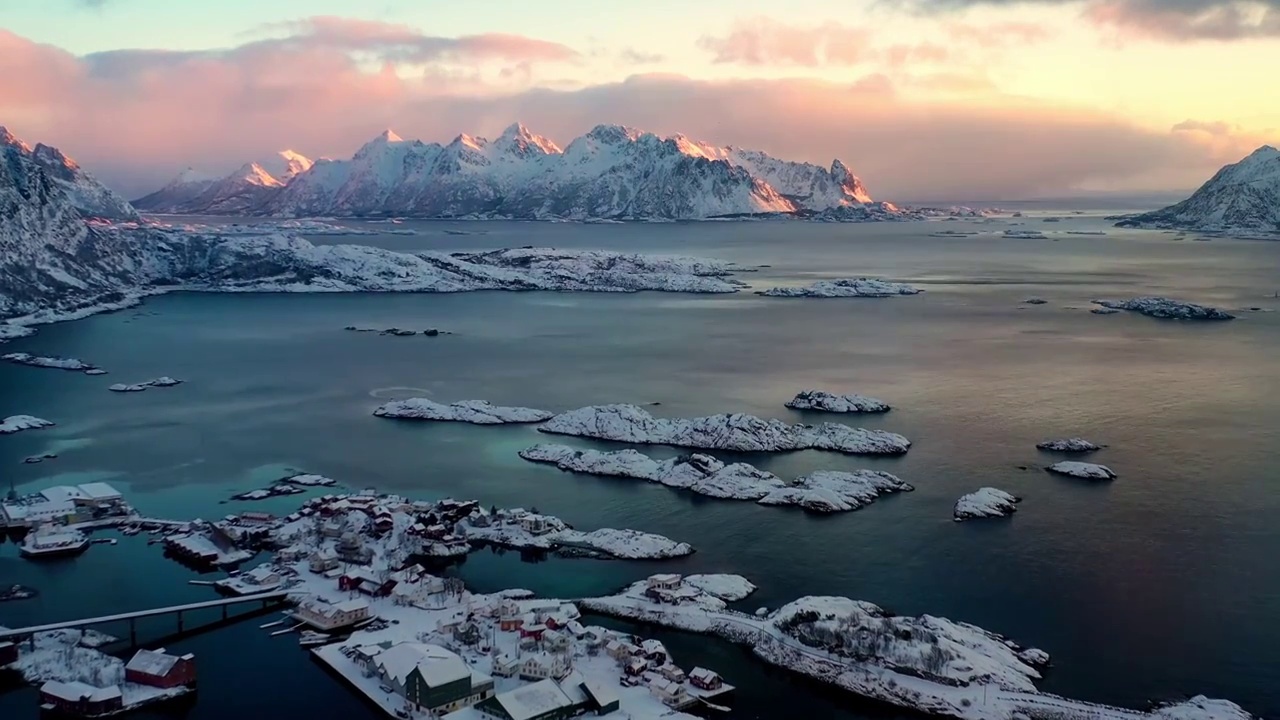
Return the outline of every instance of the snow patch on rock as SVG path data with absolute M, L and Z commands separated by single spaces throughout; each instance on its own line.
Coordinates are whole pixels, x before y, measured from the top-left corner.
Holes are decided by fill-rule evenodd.
M 695 574 L 683 577 L 683 582 L 720 599 L 730 602 L 734 602 L 742 600 L 754 593 L 758 587 L 746 578 L 740 575 L 730 574 Z
M 167 376 L 160 377 L 134 384 L 129 384 L 119 383 L 109 386 L 108 390 L 115 392 L 141 392 L 153 387 L 170 387 L 178 385 L 183 381 Z
M 1048 451 L 1070 453 L 1083 453 L 1094 452 L 1102 447 L 1083 438 L 1075 437 L 1071 438 L 1045 441 L 1037 443 L 1036 447 L 1041 450 Z
M 16 352 L 0 356 L 0 360 L 4 360 L 13 363 L 36 367 L 56 369 L 81 372 L 85 372 L 97 369 L 95 366 L 74 358 L 35 356 L 28 353 Z

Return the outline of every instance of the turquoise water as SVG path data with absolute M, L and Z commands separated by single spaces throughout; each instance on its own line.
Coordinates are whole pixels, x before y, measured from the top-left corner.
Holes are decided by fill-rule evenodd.
M 691 542 L 698 553 L 666 564 L 569 560 L 523 563 L 518 553 L 477 552 L 453 570 L 479 591 L 516 585 L 563 597 L 605 592 L 660 569 L 744 573 L 761 587 L 745 607 L 775 606 L 802 594 L 849 595 L 904 613 L 928 613 L 971 622 L 1048 650 L 1056 662 L 1041 688 L 1087 699 L 1142 707 L 1150 699 L 1198 693 L 1230 698 L 1263 717 L 1280 715 L 1280 534 L 1273 520 L 1280 507 L 1280 314 L 1245 313 L 1233 323 L 1199 325 L 1087 313 L 1091 298 L 1163 294 L 1230 308 L 1280 306 L 1280 245 L 1260 242 L 1189 242 L 1154 232 L 1062 237 L 1061 242 L 924 236 L 944 224 L 853 226 L 783 223 L 587 226 L 517 223 L 423 223 L 424 235 L 346 238 L 401 249 L 469 249 L 528 244 L 698 254 L 769 267 L 740 277 L 760 287 L 852 275 L 874 275 L 916 282 L 926 294 L 889 300 L 785 300 L 739 295 L 488 293 L 402 296 L 169 295 L 152 299 L 139 309 L 44 328 L 5 350 L 72 355 L 109 369 L 106 378 L 0 364 L 0 414 L 30 413 L 56 421 L 58 427 L 0 438 L 0 477 L 23 489 L 102 478 L 121 487 L 143 512 L 172 517 L 213 517 L 247 506 L 217 504 L 292 467 L 326 474 L 347 485 L 428 497 L 454 496 L 551 512 L 580 527 L 634 527 Z M 740 457 L 787 478 L 818 469 L 878 468 L 896 473 L 918 488 L 850 514 L 821 518 L 794 511 L 697 497 L 652 484 L 568 474 L 518 459 L 516 450 L 549 438 L 530 428 L 398 423 L 369 415 L 385 399 L 421 394 L 442 401 L 473 398 L 557 410 L 608 402 L 660 403 L 654 414 L 677 416 L 737 411 L 795 421 L 814 420 L 781 404 L 806 387 L 872 394 L 894 404 L 893 412 L 856 423 L 901 432 L 915 443 L 903 458 L 865 459 L 816 452 Z M 22 562 L 11 544 L 0 545 L 0 583 L 19 581 L 44 590 L 40 602 L 0 604 L 0 625 L 151 605 L 209 595 L 185 582 L 196 576 L 134 539 L 53 566 Z M 288 642 L 268 643 L 252 621 L 183 641 L 201 654 L 202 696 L 191 717 L 227 717 L 245 700 L 212 688 L 260 682 L 258 666 L 307 685 L 309 699 L 272 706 L 278 718 L 313 716 L 316 708 L 364 707 Z M 694 637 L 679 660 L 706 663 L 751 680 L 732 718 L 775 717 L 797 697 L 811 717 L 877 717 L 878 711 L 761 668 L 737 649 Z M 1039 469 L 1055 460 L 1033 448 L 1038 440 L 1080 434 L 1110 446 L 1093 458 L 1120 473 L 1115 484 L 1093 485 L 1050 476 Z M 955 524 L 949 511 L 957 496 L 988 484 L 1026 498 L 1011 520 Z M 453 336 L 398 338 L 342 331 L 350 324 L 448 329 Z M 167 374 L 189 381 L 180 387 L 117 395 L 104 387 Z M 35 703 L 28 690 L 0 695 L 3 717 L 28 717 Z M 1082 218 L 1043 229 L 1104 229 L 1101 219 Z M 41 465 L 21 465 L 22 457 L 49 449 L 62 455 Z M 289 496 L 252 506 L 282 512 L 302 499 Z M 1032 294 L 1050 301 L 1034 308 L 1019 302 Z

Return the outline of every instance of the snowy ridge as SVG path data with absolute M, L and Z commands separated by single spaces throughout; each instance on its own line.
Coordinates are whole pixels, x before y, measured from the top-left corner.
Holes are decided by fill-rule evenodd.
M 1264 145 L 1237 163 L 1225 166 L 1191 196 L 1182 202 L 1153 212 L 1137 215 L 1117 223 L 1121 227 L 1177 228 L 1210 232 L 1235 233 L 1280 233 L 1280 150 Z
M 68 156 L 56 148 L 38 143 L 33 149 L 17 138 L 4 127 L 0 125 L 0 151 L 7 155 L 12 149 L 14 157 L 10 162 L 16 162 L 17 156 L 21 155 L 41 168 L 49 181 L 61 188 L 75 208 L 85 217 L 99 217 L 116 220 L 134 220 L 138 218 L 137 212 L 128 202 L 105 186 Z
M 746 452 L 781 452 L 810 449 L 826 450 L 852 454 L 905 454 L 911 443 L 901 435 L 879 430 L 870 430 L 832 423 L 815 426 L 800 424 L 790 425 L 775 419 L 766 420 L 746 414 L 724 414 L 687 419 L 658 419 L 636 405 L 615 404 L 582 408 L 557 415 L 537 429 L 543 432 L 643 444 L 661 444 L 693 448 L 731 450 Z
M 827 168 L 808 163 L 783 161 L 758 151 L 713 146 L 678 135 L 666 138 L 619 125 L 600 125 L 563 148 L 516 122 L 494 140 L 463 134 L 446 145 L 403 139 L 389 129 L 364 145 L 348 160 L 320 160 L 304 167 L 293 165 L 288 176 L 264 165 L 281 183 L 234 207 L 206 193 L 197 196 L 162 190 L 138 201 L 146 209 L 193 213 L 220 211 L 287 216 L 389 216 L 548 219 L 693 219 L 760 214 L 804 214 L 846 210 L 827 219 L 852 221 L 894 219 L 903 213 L 891 205 L 873 202 L 863 183 L 838 159 Z M 232 184 L 243 189 L 241 172 Z
M 545 421 L 554 415 L 549 412 L 528 408 L 495 406 L 483 400 L 465 400 L 446 405 L 423 398 L 411 398 L 406 400 L 387 403 L 375 409 L 374 415 L 380 417 L 417 420 L 462 422 L 478 424 L 533 423 Z
M 632 449 L 609 452 L 582 450 L 563 445 L 543 444 L 521 450 L 518 455 L 529 461 L 552 464 L 565 471 L 606 476 L 640 479 L 721 499 L 755 501 L 762 505 L 795 506 L 815 512 L 839 512 L 855 510 L 872 502 L 881 495 L 901 491 L 910 491 L 915 488 L 890 474 L 878 471 L 858 470 L 853 472 L 817 471 L 788 483 L 747 463 L 726 464 L 708 455 L 692 454 L 659 462 Z
M 297 176 L 311 169 L 314 164 L 312 160 L 291 150 L 283 150 L 268 158 L 245 164 L 235 171 L 223 177 L 212 177 L 189 167 L 164 187 L 134 201 L 136 207 L 150 212 L 171 213 L 228 214 L 252 214 Z

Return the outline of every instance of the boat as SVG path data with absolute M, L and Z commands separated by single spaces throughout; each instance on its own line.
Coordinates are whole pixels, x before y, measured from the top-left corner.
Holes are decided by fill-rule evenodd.
M 31 559 L 81 554 L 89 545 L 90 541 L 86 535 L 77 530 L 49 525 L 41 525 L 27 535 L 19 546 L 19 550 L 22 555 Z
M 336 638 L 326 634 L 312 631 L 303 631 L 300 635 L 299 644 L 305 647 L 322 645 L 334 641 Z

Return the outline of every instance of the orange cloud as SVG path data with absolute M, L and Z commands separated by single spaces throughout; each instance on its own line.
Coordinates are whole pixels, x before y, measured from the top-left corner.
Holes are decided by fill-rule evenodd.
M 849 85 L 807 80 L 702 81 L 660 73 L 571 91 L 534 90 L 496 93 L 477 86 L 464 67 L 407 79 L 388 64 L 372 70 L 331 47 L 283 50 L 254 43 L 223 53 L 131 52 L 81 58 L 0 30 L 0 116 L 17 134 L 60 146 L 100 176 L 131 195 L 150 191 L 187 165 L 213 171 L 229 171 L 245 161 L 288 146 L 311 156 L 345 156 L 386 127 L 426 140 L 448 140 L 461 131 L 492 135 L 516 119 L 562 143 L 600 123 L 622 123 L 665 134 L 678 132 L 715 142 L 757 148 L 785 157 L 825 163 L 839 156 L 865 178 L 874 194 L 886 199 L 1006 198 L 1063 193 L 1080 186 L 1151 187 L 1157 181 L 1173 189 L 1196 185 L 1225 162 L 1236 160 L 1266 140 L 1229 131 L 1224 134 L 1144 129 L 1106 114 L 982 94 L 982 104 L 915 100 L 906 91 L 929 83 L 963 89 L 977 79 L 943 74 L 893 79 L 872 73 Z

